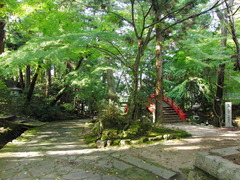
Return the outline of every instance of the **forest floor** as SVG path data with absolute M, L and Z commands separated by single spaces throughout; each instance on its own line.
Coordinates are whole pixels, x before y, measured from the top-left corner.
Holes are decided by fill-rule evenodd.
M 221 129 L 208 126 L 192 125 L 187 123 L 169 124 L 165 124 L 164 126 L 175 129 L 175 128 L 185 130 L 193 135 L 188 138 L 162 141 L 150 144 L 135 145 L 120 147 L 109 147 L 102 149 L 91 148 L 83 142 L 83 136 L 87 131 L 87 127 L 86 123 L 91 120 L 70 120 L 66 121 L 52 122 L 25 132 L 19 138 L 8 144 L 0 151 L 0 179 L 62 179 L 132 179 L 164 179 L 164 177 L 172 176 L 172 174 L 177 173 L 176 179 L 179 180 L 187 179 L 187 173 L 194 168 L 195 159 L 197 152 L 205 151 L 239 145 L 240 135 L 240 130 L 233 131 L 229 129 Z M 162 177 L 155 174 L 160 171 L 164 172 Z

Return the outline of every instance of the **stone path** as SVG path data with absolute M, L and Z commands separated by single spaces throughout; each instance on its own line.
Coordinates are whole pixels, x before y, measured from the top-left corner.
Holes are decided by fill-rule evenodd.
M 169 128 L 176 129 L 181 129 L 188 132 L 193 135 L 189 138 L 170 140 L 161 142 L 150 145 L 144 145 L 133 147 L 123 152 L 127 154 L 136 156 L 140 158 L 145 158 L 149 161 L 154 163 L 158 163 L 165 167 L 169 168 L 174 171 L 180 174 L 177 179 L 187 179 L 185 172 L 194 168 L 196 156 L 198 152 L 203 152 L 208 151 L 213 149 L 217 149 L 236 146 L 240 146 L 240 131 L 229 131 L 209 126 L 194 125 L 186 123 L 174 123 L 172 124 L 165 124 L 164 126 Z
M 73 121 L 67 121 L 53 122 L 24 133 L 22 140 L 15 140 L 12 142 L 7 144 L 0 152 L 0 180 L 63 180 L 86 179 L 101 180 L 134 179 L 138 180 L 143 179 L 152 179 L 169 179 L 176 175 L 173 171 L 167 170 L 161 167 L 130 155 L 126 155 L 123 151 L 127 149 L 116 148 L 108 149 L 101 149 L 89 148 L 83 141 L 83 135 L 82 134 L 85 128 L 87 120 L 75 120 Z

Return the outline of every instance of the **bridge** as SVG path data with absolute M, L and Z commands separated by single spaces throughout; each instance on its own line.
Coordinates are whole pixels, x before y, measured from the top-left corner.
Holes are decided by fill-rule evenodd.
M 164 123 L 173 123 L 182 122 L 186 122 L 186 115 L 180 107 L 176 104 L 174 100 L 170 98 L 165 95 L 162 95 L 163 105 L 163 117 Z M 153 114 L 153 107 L 155 107 L 153 100 L 156 99 L 156 94 L 153 94 L 148 97 L 148 101 L 143 103 L 148 104 L 147 107 L 148 111 Z M 128 110 L 127 100 L 125 98 L 125 100 L 122 105 L 125 109 L 125 112 L 129 111 Z

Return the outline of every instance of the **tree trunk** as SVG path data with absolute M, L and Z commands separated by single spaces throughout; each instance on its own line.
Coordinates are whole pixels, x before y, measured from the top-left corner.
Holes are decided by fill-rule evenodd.
M 67 85 L 61 89 L 52 101 L 51 100 L 50 106 L 54 106 L 61 98 L 64 94 L 68 87 Z
M 31 81 L 30 83 L 31 79 L 30 81 L 31 73 L 31 69 L 29 65 L 27 65 L 26 68 L 26 73 L 25 77 L 26 75 L 25 82 L 25 87 L 27 90 L 30 86 Z
M 68 84 L 64 86 L 57 94 L 54 99 L 50 102 L 50 106 L 55 106 L 58 101 L 59 101 L 66 91 L 68 89 L 69 85 Z M 77 65 L 76 66 L 75 71 L 77 71 L 81 66 L 83 62 L 84 58 L 85 57 L 80 57 L 80 60 L 79 60 Z
M 108 69 L 107 72 L 107 76 L 108 88 L 109 104 L 112 104 L 117 101 L 116 91 L 114 78 L 113 71 L 112 69 Z
M 5 37 L 5 30 L 4 30 L 6 22 L 5 24 L 5 20 L 1 19 L 0 20 L 0 53 L 1 55 L 4 51 Z M 0 9 L 4 7 L 4 4 L 0 4 Z M 2 1 L 1 3 L 3 3 Z
M 1 55 L 4 51 L 4 47 L 5 37 L 5 30 L 4 29 L 5 25 L 5 21 L 4 20 L 0 20 L 0 53 Z
M 225 4 L 227 8 L 228 15 L 228 19 L 230 26 L 232 38 L 235 44 L 236 48 L 236 67 L 235 69 L 240 71 L 240 48 L 239 41 L 238 41 L 236 29 L 234 19 L 234 11 L 233 13 L 232 8 L 234 5 L 234 0 L 228 0 L 224 0 L 225 2 Z M 227 1 L 228 1 L 230 2 L 228 3 Z M 235 14 L 237 12 L 236 10 Z
M 129 107 L 129 111 L 128 113 L 131 117 L 128 118 L 132 120 L 137 120 L 138 118 L 138 104 L 137 100 L 138 98 L 139 82 L 139 68 L 140 60 L 142 55 L 141 54 L 141 47 L 139 46 L 138 50 L 138 54 L 136 58 L 133 70 L 133 88 L 131 96 L 130 106 Z
M 222 126 L 223 120 L 223 106 L 222 108 L 223 102 L 223 96 L 224 84 L 225 64 L 221 64 L 219 67 L 218 74 L 217 84 L 216 97 L 214 103 L 214 110 L 215 114 L 214 123 L 215 126 Z
M 39 64 L 37 68 L 37 69 L 34 75 L 28 91 L 27 96 L 27 103 L 31 101 L 33 93 L 37 79 L 37 77 L 38 77 L 41 66 Z
M 20 86 L 23 90 L 24 88 L 24 79 L 22 69 L 19 69 L 19 78 Z
M 217 76 L 217 88 L 214 103 L 214 113 L 215 117 L 214 118 L 214 122 L 213 122 L 215 126 L 222 126 L 223 120 L 223 106 L 222 108 L 223 100 L 224 83 L 225 65 L 226 64 L 220 64 Z M 226 26 L 228 22 L 227 21 L 227 14 L 226 10 L 222 11 L 216 12 L 221 23 L 221 37 L 223 38 L 221 41 L 221 45 L 225 50 L 227 43 L 227 28 Z
M 162 123 L 163 121 L 163 105 L 162 101 L 163 87 L 163 66 L 162 47 L 162 34 L 160 26 L 159 28 L 160 24 L 158 23 L 155 25 L 156 37 L 156 88 L 156 103 L 155 114 L 156 122 L 158 123 Z M 155 22 L 160 22 L 159 21 L 159 19 L 161 12 L 161 8 L 157 0 L 152 0 L 153 7 L 155 16 Z
M 46 70 L 46 93 L 45 91 L 47 97 L 49 95 L 49 91 L 51 87 L 51 65 L 48 65 L 47 69 Z
M 163 87 L 163 65 L 162 48 L 161 40 L 160 29 L 158 28 L 156 28 L 156 105 L 155 114 L 156 122 L 158 123 L 162 123 L 163 121 L 163 105 L 162 101 Z

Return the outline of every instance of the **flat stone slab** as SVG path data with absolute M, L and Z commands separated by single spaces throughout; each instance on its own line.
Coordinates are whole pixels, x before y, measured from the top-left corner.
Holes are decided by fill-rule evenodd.
M 230 161 L 223 157 L 240 153 L 240 146 L 235 146 L 233 147 L 224 148 L 222 149 L 212 150 L 208 152 L 199 152 L 196 157 L 195 166 L 199 168 L 217 178 L 221 180 L 239 180 L 240 174 L 240 165 L 236 164 L 231 161 Z
M 162 178 L 167 180 L 172 178 L 177 175 L 175 172 L 159 167 L 149 163 L 141 159 L 128 155 L 116 152 L 115 153 L 111 153 L 111 157 L 112 156 L 137 167 L 148 171 Z

